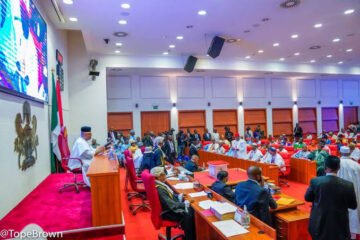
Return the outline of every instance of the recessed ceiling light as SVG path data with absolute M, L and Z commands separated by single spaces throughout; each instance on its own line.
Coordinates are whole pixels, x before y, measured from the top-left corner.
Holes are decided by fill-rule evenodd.
M 78 20 L 78 19 L 74 17 L 70 17 L 69 20 L 72 22 L 77 22 Z
M 175 48 L 175 45 L 171 44 L 173 45 L 169 45 L 169 48 Z
M 285 61 L 285 58 L 281 58 L 278 60 L 282 61 Z
M 317 61 L 315 60 L 314 59 L 309 62 L 314 63 Z
M 182 40 L 183 38 L 184 37 L 180 35 L 175 38 L 178 40 Z
M 114 45 L 118 46 L 122 46 L 122 43 L 119 42 Z
M 203 16 L 207 14 L 208 13 L 204 10 L 200 10 L 199 12 L 198 10 L 198 15 Z
M 265 51 L 263 50 L 258 50 L 258 53 L 263 53 Z
M 125 20 L 119 20 L 119 22 L 118 23 L 122 25 L 126 25 L 127 23 L 127 21 Z
M 350 49 L 347 49 L 346 52 L 352 52 L 354 50 Z
M 291 35 L 291 38 L 295 39 L 299 37 L 298 34 L 295 34 Z
M 343 64 L 343 61 L 339 61 L 338 64 Z
M 64 0 L 62 1 L 66 4 L 70 4 L 69 5 L 73 4 L 73 0 Z
M 354 13 L 355 10 L 353 9 L 349 9 L 345 11 L 344 10 L 344 14 L 348 15 Z
M 318 45 L 316 45 L 309 47 L 310 50 L 314 50 L 319 49 L 322 47 Z
M 329 58 L 332 58 L 332 55 L 328 55 L 325 57 Z
M 116 54 L 120 53 L 120 50 L 116 50 L 115 52 Z
M 163 55 L 168 55 L 170 53 L 166 52 L 163 52 Z
M 122 3 L 124 4 L 121 4 L 121 8 L 125 9 L 129 9 L 131 7 L 130 4 L 126 3 Z
M 277 43 L 274 43 L 273 46 L 275 47 L 277 47 L 281 44 Z
M 340 38 L 336 38 L 331 41 L 335 42 L 339 42 L 340 40 Z
M 114 32 L 113 35 L 117 37 L 122 37 L 120 38 L 128 36 L 128 33 L 124 32 Z
M 244 58 L 249 59 L 252 57 L 250 56 L 249 55 Z
M 227 39 L 226 42 L 229 43 L 233 43 L 237 41 L 237 39 L 236 39 L 230 38 L 232 39 Z
M 321 28 L 322 26 L 322 24 L 320 23 L 318 23 L 314 25 L 314 28 Z
M 296 56 L 299 56 L 300 54 L 301 53 L 297 52 L 293 54 Z

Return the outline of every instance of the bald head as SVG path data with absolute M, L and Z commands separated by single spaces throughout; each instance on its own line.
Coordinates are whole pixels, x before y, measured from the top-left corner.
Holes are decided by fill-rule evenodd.
M 260 167 L 256 166 L 252 166 L 248 168 L 247 172 L 248 178 L 256 181 L 261 181 L 262 175 L 262 169 Z

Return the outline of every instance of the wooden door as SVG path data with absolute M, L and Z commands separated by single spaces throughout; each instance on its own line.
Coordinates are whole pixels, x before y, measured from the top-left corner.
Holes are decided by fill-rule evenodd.
M 116 131 L 122 131 L 125 137 L 126 136 L 129 134 L 129 133 L 132 128 L 133 130 L 133 116 L 132 112 L 110 112 L 112 113 L 108 113 L 107 120 L 108 126 L 108 130 L 112 129 Z
M 358 107 L 344 107 L 344 127 L 346 128 L 351 124 L 357 124 L 358 120 Z
M 299 108 L 298 114 L 299 124 L 302 129 L 304 134 L 310 133 L 311 134 L 316 134 L 317 132 L 317 119 L 316 108 Z
M 274 136 L 278 136 L 284 134 L 291 136 L 293 135 L 293 124 L 292 109 L 272 109 L 273 129 L 273 134 Z
M 259 125 L 261 130 L 265 132 L 264 133 L 265 137 L 267 134 L 267 126 L 266 109 L 245 109 L 244 111 L 244 115 L 245 131 L 247 127 L 250 127 L 253 132 L 257 126 L 258 125 Z
M 328 132 L 331 131 L 336 132 L 339 130 L 338 115 L 338 109 L 337 107 L 334 107 L 330 108 L 322 108 L 322 131 Z
M 221 136 L 225 133 L 224 127 L 227 125 L 234 134 L 238 132 L 238 123 L 237 110 L 233 109 L 235 110 L 213 110 L 213 128 L 216 129 Z
M 143 136 L 145 132 L 152 131 L 156 134 L 170 130 L 170 112 L 168 111 L 157 111 L 151 112 L 153 111 L 149 112 L 141 112 L 141 132 L 142 136 Z
M 184 132 L 189 128 L 193 134 L 194 129 L 196 129 L 198 133 L 202 136 L 206 127 L 206 115 L 204 110 L 199 110 L 189 111 L 185 110 L 187 111 L 179 111 L 178 118 L 179 130 L 183 130 Z

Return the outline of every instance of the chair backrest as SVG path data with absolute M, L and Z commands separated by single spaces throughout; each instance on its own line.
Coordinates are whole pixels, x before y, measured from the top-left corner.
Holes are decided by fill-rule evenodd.
M 281 172 L 281 173 L 283 176 L 287 176 L 290 175 L 291 167 L 291 155 L 288 153 L 279 153 L 284 160 L 284 161 L 286 168 L 285 172 Z
M 126 168 L 128 175 L 130 184 L 133 190 L 136 191 L 138 190 L 136 180 L 138 179 L 136 175 L 133 159 L 129 157 L 127 157 L 125 163 Z
M 158 194 L 158 192 L 155 185 L 155 180 L 154 176 L 151 175 L 147 169 L 142 172 L 141 176 L 145 189 L 147 198 L 150 204 L 151 210 L 151 219 L 154 226 L 156 230 L 160 229 L 162 225 L 162 220 L 160 216 L 162 210 Z
M 133 156 L 132 155 L 130 151 L 131 150 L 125 150 L 124 152 L 124 156 L 125 158 Z
M 67 137 L 63 134 L 65 133 L 61 133 L 58 137 L 58 144 L 60 152 L 62 159 L 60 159 L 62 168 L 66 172 L 70 170 L 68 166 L 68 159 L 70 156 L 70 150 L 68 146 L 68 144 Z
M 334 144 L 335 145 L 330 144 L 332 145 L 328 145 L 329 148 L 331 152 L 331 155 L 333 155 L 337 156 L 338 154 L 338 146 Z
M 252 150 L 252 146 L 251 145 L 247 145 L 246 148 L 246 152 L 248 153 Z

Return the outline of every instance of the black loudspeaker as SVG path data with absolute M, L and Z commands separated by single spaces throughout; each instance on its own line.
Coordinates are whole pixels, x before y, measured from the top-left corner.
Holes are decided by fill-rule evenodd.
M 184 67 L 184 70 L 190 73 L 191 72 L 194 70 L 195 65 L 197 61 L 197 58 L 193 56 L 189 56 Z
M 220 37 L 216 36 L 212 39 L 212 41 L 208 50 L 207 54 L 213 58 L 215 58 L 219 56 L 225 41 L 226 40 Z

